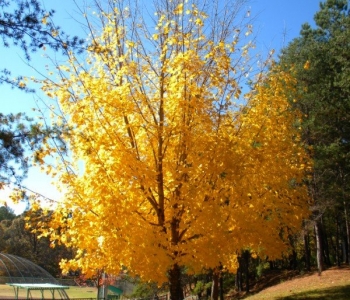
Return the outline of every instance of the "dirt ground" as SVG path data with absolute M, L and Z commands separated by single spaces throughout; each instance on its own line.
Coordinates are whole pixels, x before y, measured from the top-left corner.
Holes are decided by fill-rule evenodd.
M 326 270 L 319 276 L 316 271 L 300 275 L 295 271 L 278 271 L 270 272 L 264 276 L 250 289 L 252 296 L 245 295 L 245 293 L 235 294 L 232 295 L 232 299 L 244 297 L 244 298 L 249 300 L 260 299 L 266 295 L 283 295 L 297 293 L 312 289 L 319 289 L 346 285 L 350 285 L 350 266 L 343 266 L 339 268 L 335 267 Z

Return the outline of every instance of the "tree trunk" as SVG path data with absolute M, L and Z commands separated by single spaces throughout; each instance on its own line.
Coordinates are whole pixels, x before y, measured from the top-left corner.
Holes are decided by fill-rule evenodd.
M 317 261 L 318 273 L 320 276 L 323 270 L 323 256 L 322 241 L 322 237 L 319 223 L 317 222 L 319 221 L 315 221 L 315 227 L 314 225 L 315 230 L 316 246 L 316 253 Z
M 321 217 L 321 224 L 320 222 L 322 239 L 323 244 L 323 248 L 324 262 L 328 267 L 331 266 L 331 263 L 329 250 L 329 246 L 327 232 L 325 226 L 324 227 L 323 217 Z
M 105 284 L 105 274 L 102 270 L 98 270 L 97 273 L 97 278 L 96 283 L 98 292 L 97 293 L 97 299 L 107 299 L 106 289 Z
M 294 245 L 292 251 L 292 252 L 289 256 L 289 269 L 294 270 L 298 269 L 297 268 L 298 263 L 297 260 L 297 253 L 294 248 Z
M 310 254 L 309 233 L 306 231 L 304 234 L 304 248 L 305 266 L 307 272 L 308 270 L 308 273 L 311 269 L 311 258 L 310 260 L 311 255 Z
M 348 216 L 347 209 L 347 205 L 345 201 L 344 202 L 344 217 L 346 229 L 346 239 L 347 243 L 346 262 L 349 263 L 350 263 L 350 230 Z
M 342 242 L 341 248 L 342 252 L 342 258 L 343 262 L 348 263 L 347 250 L 348 244 L 347 246 L 347 241 L 346 234 L 345 236 L 343 231 Z
M 211 299 L 214 300 L 218 300 L 219 296 L 219 275 L 216 269 L 215 271 L 214 269 L 213 274 L 212 286 L 211 293 Z
M 248 294 L 249 292 L 249 270 L 250 252 L 247 250 L 245 250 L 243 254 L 244 262 L 245 281 L 245 289 Z
M 242 258 L 240 257 L 238 257 L 238 268 L 236 274 L 235 282 L 236 288 L 238 292 L 241 292 L 243 288 L 242 279 L 242 267 L 243 263 L 242 262 Z
M 220 289 L 220 300 L 224 300 L 224 282 L 223 277 L 223 273 L 221 270 L 219 279 Z
M 336 253 L 337 265 L 339 268 L 341 265 L 341 260 L 340 256 L 341 252 L 339 242 L 340 238 L 339 231 L 339 219 L 337 215 L 336 220 L 336 235 L 335 248 Z
M 181 300 L 184 298 L 181 281 L 181 268 L 175 263 L 169 272 L 168 279 L 169 277 L 170 300 Z

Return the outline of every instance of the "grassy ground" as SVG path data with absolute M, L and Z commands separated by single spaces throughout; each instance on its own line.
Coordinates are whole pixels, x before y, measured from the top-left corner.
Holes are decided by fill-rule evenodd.
M 324 300 L 328 299 L 337 300 L 346 300 L 350 299 L 350 267 L 343 267 L 341 268 L 334 268 L 324 271 L 320 276 L 315 272 L 302 275 L 294 276 L 291 274 L 281 274 L 273 278 L 265 278 L 265 283 L 272 279 L 273 285 L 268 287 L 264 286 L 259 286 L 259 284 L 252 289 L 255 294 L 251 295 L 240 295 L 240 299 L 253 300 L 300 300 L 305 299 Z M 276 284 L 276 280 L 280 279 L 280 282 Z
M 73 299 L 76 298 L 96 298 L 97 296 L 97 288 L 91 287 L 71 287 L 65 291 L 68 293 L 69 298 Z M 12 298 L 13 300 L 15 295 L 13 287 L 5 285 L 0 285 L 0 299 Z M 31 294 L 32 298 L 39 299 L 41 298 L 41 294 L 40 291 L 31 291 Z M 20 288 L 19 293 L 19 298 L 26 298 L 26 290 Z M 43 296 L 47 299 L 52 299 L 52 295 L 50 291 L 45 291 Z M 55 296 L 56 294 L 58 299 L 60 297 L 59 296 L 57 292 L 55 292 Z
M 71 299 L 76 298 L 96 298 L 97 296 L 97 288 L 93 287 L 71 287 L 70 289 L 66 290 L 66 291 L 68 295 Z
M 343 267 L 341 268 L 334 268 L 324 271 L 320 277 L 316 272 L 300 275 L 292 271 L 286 272 L 271 272 L 265 275 L 255 286 L 251 288 L 252 292 L 248 295 L 242 294 L 233 294 L 229 299 L 262 300 L 302 300 L 306 299 L 321 300 L 346 300 L 350 299 L 350 267 Z M 66 291 L 71 299 L 78 298 L 96 298 L 97 294 L 97 289 L 92 287 L 71 287 Z M 12 287 L 5 285 L 0 285 L 0 299 L 10 298 L 14 299 L 14 291 Z M 32 291 L 32 298 L 41 298 L 41 294 L 37 291 Z M 52 298 L 50 291 L 46 291 L 44 295 L 47 300 Z M 20 298 L 26 298 L 26 290 L 20 290 Z

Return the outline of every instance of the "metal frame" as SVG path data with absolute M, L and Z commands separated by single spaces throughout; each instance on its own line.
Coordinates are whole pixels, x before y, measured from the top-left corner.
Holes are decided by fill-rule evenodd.
M 60 299 L 70 299 L 65 291 L 67 289 L 69 289 L 69 286 L 64 286 L 53 284 L 47 283 L 41 284 L 35 284 L 15 283 L 7 283 L 7 285 L 12 286 L 14 289 L 15 295 L 15 299 L 18 300 L 19 293 L 19 289 L 26 289 L 27 291 L 27 298 L 25 299 L 31 299 L 31 291 L 34 290 L 38 290 L 41 292 L 42 298 L 40 299 L 45 299 L 44 296 L 44 291 L 48 290 L 50 291 L 52 295 L 52 299 L 55 299 L 55 291 L 59 291 L 58 292 L 60 296 Z

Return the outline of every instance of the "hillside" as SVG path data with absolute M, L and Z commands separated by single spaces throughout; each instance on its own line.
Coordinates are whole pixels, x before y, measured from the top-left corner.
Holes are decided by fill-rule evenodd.
M 251 289 L 252 293 L 249 295 L 240 295 L 240 298 L 235 299 L 262 300 L 274 300 L 315 299 L 333 299 L 335 300 L 350 299 L 350 266 L 344 266 L 340 268 L 333 268 L 326 270 L 319 277 L 317 272 L 312 272 L 302 275 L 298 275 L 292 271 L 286 271 L 282 273 L 273 272 L 266 275 Z

